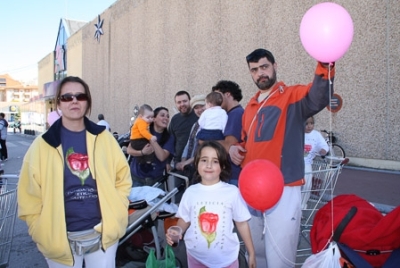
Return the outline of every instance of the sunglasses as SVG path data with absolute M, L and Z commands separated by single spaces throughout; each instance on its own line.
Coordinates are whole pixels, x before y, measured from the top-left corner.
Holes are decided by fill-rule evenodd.
M 75 95 L 69 93 L 61 95 L 58 99 L 62 102 L 69 102 L 73 101 L 74 97 L 77 101 L 87 101 L 88 99 L 88 95 L 84 93 L 79 93 Z

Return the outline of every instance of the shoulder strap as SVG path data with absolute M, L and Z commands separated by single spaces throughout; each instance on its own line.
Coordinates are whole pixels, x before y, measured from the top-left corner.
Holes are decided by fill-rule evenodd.
M 357 207 L 353 206 L 354 207 L 351 207 L 349 211 L 341 221 L 337 227 L 336 228 L 334 232 L 332 240 L 338 242 L 339 242 L 341 236 L 344 230 L 349 223 L 355 215 L 357 211 Z

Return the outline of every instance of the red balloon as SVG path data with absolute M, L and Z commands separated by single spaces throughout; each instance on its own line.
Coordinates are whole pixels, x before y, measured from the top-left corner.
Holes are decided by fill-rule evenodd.
M 254 160 L 248 163 L 242 170 L 239 177 L 239 189 L 245 201 L 253 208 L 262 211 L 264 211 L 274 206 L 279 200 L 283 192 L 284 183 L 283 176 L 279 168 L 275 164 L 268 160 L 258 159 L 259 160 Z

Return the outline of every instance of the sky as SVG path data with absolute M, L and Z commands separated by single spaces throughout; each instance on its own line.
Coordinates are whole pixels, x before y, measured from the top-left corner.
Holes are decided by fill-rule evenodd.
M 33 84 L 37 84 L 38 68 L 38 62 L 54 50 L 61 18 L 89 22 L 94 20 L 117 0 L 0 0 L 0 74 L 8 74 L 14 79 L 26 83 Z

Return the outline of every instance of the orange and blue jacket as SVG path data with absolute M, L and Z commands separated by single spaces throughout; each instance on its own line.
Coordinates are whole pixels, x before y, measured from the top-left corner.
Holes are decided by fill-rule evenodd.
M 257 159 L 265 159 L 270 161 L 277 165 L 281 170 L 284 178 L 285 185 L 303 185 L 304 171 L 304 123 L 306 119 L 322 110 L 329 104 L 330 94 L 333 94 L 333 89 L 334 67 L 330 71 L 320 63 L 318 63 L 315 74 L 314 80 L 311 84 L 305 85 L 286 86 L 283 82 L 278 82 L 271 91 L 270 97 L 263 101 L 258 102 L 259 92 L 252 97 L 247 106 L 243 115 L 242 122 L 242 140 L 245 141 L 241 144 L 247 151 L 245 157 L 242 163 L 242 168 L 251 161 Z

